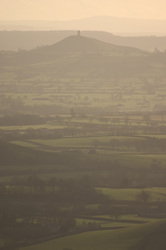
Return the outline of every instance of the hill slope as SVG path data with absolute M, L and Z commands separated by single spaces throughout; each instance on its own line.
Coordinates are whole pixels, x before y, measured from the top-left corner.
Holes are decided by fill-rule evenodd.
M 92 38 L 76 35 L 78 36 L 70 36 L 55 44 L 51 46 L 45 46 L 47 47 L 40 49 L 42 50 L 46 50 L 46 49 L 50 50 L 54 50 L 54 52 L 58 53 L 62 52 L 64 53 L 68 52 L 72 53 L 79 52 L 79 53 L 84 52 L 111 52 L 115 51 L 120 52 L 131 52 L 135 53 L 139 51 L 140 54 L 142 52 L 138 49 L 133 48 L 131 47 L 114 45 L 109 43 L 100 41 L 94 38 Z
M 154 74 L 155 70 L 157 70 L 157 74 L 164 75 L 165 70 L 164 65 L 155 61 L 151 54 L 131 47 L 121 46 L 115 45 L 97 40 L 97 39 L 80 36 L 70 36 L 55 44 L 38 48 L 30 51 L 10 52 L 12 53 L 6 52 L 1 53 L 2 60 L 1 61 L 1 66 L 9 66 L 20 67 L 16 70 L 13 68 L 17 74 L 24 76 L 26 74 L 26 78 L 40 74 L 44 74 L 55 77 L 55 76 L 76 77 L 103 77 L 116 76 L 150 75 Z
M 51 45 L 60 41 L 68 36 L 72 36 L 76 34 L 75 30 L 58 30 L 54 31 L 0 31 L 0 50 L 11 50 L 15 51 L 20 50 L 29 50 L 41 46 Z M 83 36 L 94 38 L 104 42 L 106 42 L 122 46 L 128 46 L 137 48 L 148 51 L 152 51 L 156 48 L 163 51 L 166 49 L 166 37 L 164 36 L 136 36 L 118 36 L 108 32 L 100 31 L 80 31 Z

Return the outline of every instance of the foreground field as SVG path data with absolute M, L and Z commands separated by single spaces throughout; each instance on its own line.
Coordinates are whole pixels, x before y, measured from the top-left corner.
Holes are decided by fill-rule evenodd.
M 160 222 L 151 223 L 134 227 L 127 229 L 98 231 L 79 234 L 78 235 L 65 237 L 51 241 L 41 243 L 37 245 L 21 248 L 21 250 L 38 250 L 38 249 L 42 250 L 46 249 L 50 250 L 55 249 L 62 250 L 66 249 L 76 250 L 74 249 L 82 250 L 86 249 L 91 250 L 111 250 L 109 249 L 118 250 L 127 250 L 131 249 L 140 250 L 144 249 L 147 250 L 164 250 L 166 246 L 166 238 L 165 240 L 166 226 L 165 221 L 158 221 Z

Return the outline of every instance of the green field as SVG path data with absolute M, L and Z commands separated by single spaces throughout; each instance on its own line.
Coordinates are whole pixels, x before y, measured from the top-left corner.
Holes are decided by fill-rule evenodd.
M 68 138 L 52 140 L 43 140 L 45 141 L 39 140 L 33 140 L 33 142 L 35 142 L 50 146 L 57 147 L 96 147 L 110 147 L 109 144 L 111 141 L 112 140 L 119 140 L 117 141 L 122 142 L 125 140 L 130 140 L 134 139 L 139 140 L 145 140 L 144 138 L 138 137 L 131 137 L 123 136 L 125 137 L 119 136 L 114 136 L 96 137 L 92 137 L 88 136 L 90 137 L 71 138 Z
M 102 192 L 110 197 L 110 199 L 117 200 L 127 200 L 131 201 L 136 199 L 138 194 L 139 194 L 140 190 L 138 189 L 118 189 L 102 188 L 98 188 L 98 190 L 102 191 Z M 151 201 L 166 201 L 166 188 L 158 188 L 155 187 L 151 188 L 146 188 L 145 190 L 150 193 L 151 197 L 150 196 Z
M 91 38 L 80 36 L 72 36 L 55 45 L 41 47 L 30 51 L 6 52 L 0 52 L 2 59 L 0 74 L 0 179 L 0 195 L 1 199 L 0 210 L 1 239 L 9 245 L 21 243 L 25 244 L 32 242 L 32 245 L 19 249 L 32 250 L 45 249 L 54 250 L 163 250 L 165 245 L 166 219 L 166 99 L 165 52 L 151 53 L 132 48 L 105 43 Z
M 159 242 L 160 238 L 159 250 L 164 250 L 166 246 L 166 242 L 164 234 L 165 231 L 165 222 L 153 222 L 155 223 L 150 223 L 146 225 L 142 225 L 134 227 L 128 229 L 101 231 L 91 232 L 79 234 L 78 235 L 65 237 L 58 239 L 52 241 L 44 242 L 40 244 L 28 247 L 22 248 L 22 250 L 28 250 L 49 249 L 47 250 L 57 249 L 61 250 L 66 249 L 76 249 L 81 250 L 85 249 L 92 250 L 96 249 L 99 250 L 107 250 L 111 249 L 118 250 L 125 250 L 134 249 L 139 250 L 143 249 L 150 250 L 156 250 L 156 246 Z M 162 229 L 163 234 L 158 234 Z M 152 243 L 155 242 L 155 244 Z M 146 240 L 149 239 L 151 240 Z

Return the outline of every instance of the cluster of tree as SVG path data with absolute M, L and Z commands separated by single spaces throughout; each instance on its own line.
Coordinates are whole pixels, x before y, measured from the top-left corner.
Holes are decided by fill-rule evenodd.
M 120 219 L 121 215 L 126 214 L 150 215 L 155 216 L 164 215 L 166 206 L 165 202 L 154 203 L 151 199 L 151 193 L 145 190 L 140 190 L 133 201 L 121 201 L 107 197 L 98 191 L 94 186 L 93 178 L 84 177 L 76 178 L 51 178 L 47 181 L 42 179 L 35 175 L 24 178 L 14 178 L 9 182 L 5 184 L 1 182 L 0 189 L 0 196 L 1 200 L 0 209 L 0 225 L 1 223 L 0 233 L 4 239 L 14 242 L 40 241 L 42 239 L 53 236 L 58 236 L 74 232 L 100 229 L 100 224 L 98 223 L 88 222 L 76 223 L 76 218 L 93 218 L 94 215 L 109 215 L 111 221 Z M 158 165 L 158 161 L 154 160 L 153 165 Z
M 156 61 L 158 61 L 162 63 L 166 63 L 166 49 L 164 52 L 160 51 L 157 49 L 154 51 L 155 52 L 151 54 L 151 58 Z
M 55 174 L 61 172 L 67 173 L 75 171 L 78 173 L 81 171 L 88 171 L 89 175 L 85 178 L 91 187 L 112 187 L 114 188 L 139 187 L 155 186 L 166 187 L 166 171 L 159 159 L 151 161 L 143 168 L 135 168 L 134 166 L 135 162 L 133 160 L 126 165 L 126 164 L 117 159 L 111 160 L 102 160 L 97 154 L 95 158 L 84 157 L 79 153 L 70 154 L 63 152 L 59 153 L 45 152 L 29 149 L 3 142 L 0 142 L 0 154 L 1 160 L 0 165 L 3 166 L 7 165 L 10 167 L 1 167 L 0 172 L 1 176 L 13 176 L 11 175 L 24 176 L 45 173 Z M 41 191 L 48 192 L 48 187 L 55 187 L 57 180 L 55 179 L 50 180 L 50 184 L 46 184 L 41 180 L 36 179 L 35 181 L 36 188 L 36 192 Z M 23 189 L 24 186 L 30 186 L 30 182 L 23 180 L 24 184 L 23 185 L 16 182 L 11 189 L 20 190 L 19 192 L 30 192 L 31 189 Z M 20 166 L 19 168 L 13 165 Z M 35 166 L 42 166 L 39 168 Z
M 42 124 L 46 123 L 48 119 L 47 117 L 43 117 L 35 114 L 17 114 L 10 116 L 8 115 L 0 117 L 0 122 L 1 126 L 16 126 L 31 125 L 35 125 Z
M 7 185 L 1 184 L 0 189 L 0 196 L 1 200 L 0 209 L 0 225 L 1 223 L 0 233 L 5 239 L 9 238 L 16 242 L 21 241 L 34 240 L 38 240 L 41 238 L 53 235 L 58 235 L 68 233 L 74 230 L 91 230 L 97 228 L 96 224 L 82 225 L 77 226 L 75 217 L 83 212 L 86 205 L 100 203 L 106 197 L 97 191 L 86 182 L 86 179 L 82 178 L 78 179 L 51 179 L 47 182 L 40 179 L 36 176 L 31 176 L 26 179 L 14 179 Z
M 68 212 L 63 213 L 63 211 L 59 212 L 55 209 L 54 213 L 49 213 L 49 210 L 44 209 L 43 214 L 40 208 L 38 203 L 34 201 L 29 202 L 24 205 L 23 202 L 17 202 L 13 200 L 3 200 L 3 203 L 0 208 L 0 219 L 1 227 L 0 231 L 2 238 L 6 241 L 10 239 L 10 243 L 8 242 L 5 244 L 11 244 L 11 242 L 16 243 L 31 241 L 40 241 L 40 239 L 47 239 L 47 237 L 54 236 L 59 235 L 57 236 L 63 235 L 68 233 L 72 230 L 76 230 L 76 221 L 74 217 Z
M 126 149 L 131 151 L 144 152 L 150 151 L 149 152 L 153 151 L 158 152 L 158 151 L 162 152 L 165 152 L 166 144 L 166 139 L 164 138 L 158 138 L 144 137 L 140 137 L 134 138 L 134 137 L 130 139 L 123 139 L 125 140 L 113 138 L 115 139 L 110 139 L 109 142 L 102 142 L 98 139 L 96 139 L 93 143 L 94 146 L 98 146 L 100 147 L 102 146 L 109 147 L 113 150 L 119 150 Z
M 77 179 L 58 179 L 54 178 L 54 177 L 47 181 L 41 179 L 35 175 L 34 175 L 25 179 L 19 178 L 15 178 L 12 182 L 7 185 L 3 184 L 0 185 L 0 196 L 3 197 L 7 196 L 8 197 L 18 197 L 21 199 L 26 197 L 24 196 L 31 197 L 38 197 L 42 199 L 53 199 L 57 202 L 69 203 L 73 203 L 91 204 L 96 203 L 103 198 L 104 200 L 104 195 L 96 190 L 90 183 L 88 178 L 85 177 Z
M 139 134 L 141 130 L 145 134 L 165 134 L 166 130 L 166 126 L 160 126 L 153 128 L 154 127 L 138 126 L 136 127 L 132 126 L 128 127 L 124 126 L 99 125 L 89 124 L 76 124 L 70 123 L 64 127 L 56 129 L 50 129 L 44 128 L 38 129 L 28 128 L 24 130 L 18 131 L 20 130 L 0 130 L 0 135 L 1 139 L 9 141 L 13 140 L 42 139 L 53 139 L 62 138 L 66 136 L 74 137 L 79 136 L 86 136 L 90 134 L 93 135 L 104 133 L 104 134 L 108 134 L 114 136 L 135 136 Z M 113 148 L 111 149 L 117 149 L 124 148 L 134 150 L 140 150 L 140 148 L 145 149 L 145 150 L 152 146 L 148 145 L 148 140 L 142 147 L 141 142 L 136 142 L 133 140 L 118 141 L 113 139 L 109 143 L 105 144 L 101 143 L 100 140 L 95 140 L 93 146 L 108 146 Z M 162 150 L 161 143 L 158 143 L 156 139 L 157 145 Z M 34 121 L 30 123 L 36 124 L 38 123 Z M 40 124 L 44 124 L 44 121 L 41 123 Z M 21 124 L 19 121 L 17 124 Z M 27 125 L 30 125 L 29 121 Z M 153 146 L 153 140 L 152 143 Z
M 17 97 L 12 97 L 9 95 L 10 96 L 4 95 L 2 94 L 0 97 L 0 106 L 1 104 L 0 108 L 1 114 L 5 114 L 3 115 L 10 114 L 16 114 L 20 112 L 23 112 L 24 110 L 24 103 L 22 99 L 23 98 Z

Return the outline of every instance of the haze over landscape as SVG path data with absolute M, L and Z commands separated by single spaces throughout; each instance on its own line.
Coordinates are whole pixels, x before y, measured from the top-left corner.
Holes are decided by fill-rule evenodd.
M 165 14 L 166 4 L 165 0 L 46 0 L 0 0 L 0 197 L 0 250 L 86 250 L 166 250 L 166 78 L 166 21 Z
M 161 35 L 165 34 L 166 19 L 165 16 L 166 2 L 163 0 L 145 0 L 147 1 L 139 0 L 132 1 L 128 0 L 124 1 L 120 0 L 111 0 L 98 1 L 87 0 L 83 1 L 73 0 L 64 1 L 60 0 L 48 0 L 47 3 L 43 0 L 0 0 L 1 7 L 0 12 L 0 30 L 6 29 L 9 30 L 13 29 L 30 30 L 59 30 L 78 29 L 99 30 L 108 31 L 113 33 L 130 34 L 156 34 Z
M 136 1 L 128 0 L 95 0 L 97 1 L 89 0 L 55 0 L 57 1 L 51 0 L 0 0 L 1 7 L 0 18 L 2 20 L 48 20 L 61 21 L 75 19 L 85 18 L 95 16 L 111 16 L 132 18 L 147 19 L 165 19 L 165 15 L 166 3 L 164 0 L 134 0 Z

